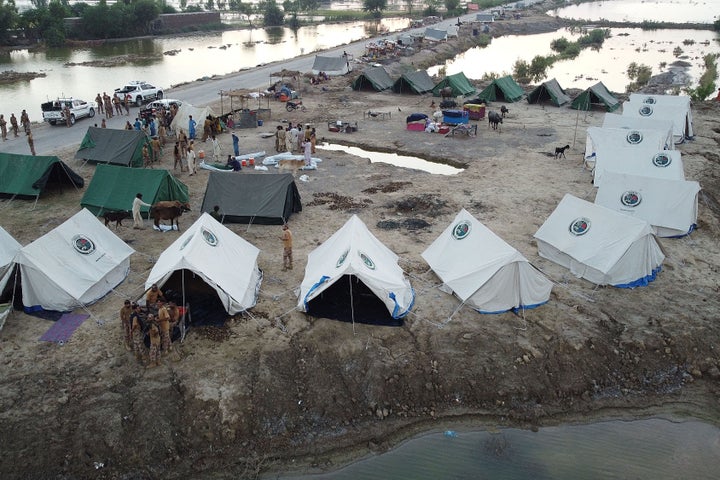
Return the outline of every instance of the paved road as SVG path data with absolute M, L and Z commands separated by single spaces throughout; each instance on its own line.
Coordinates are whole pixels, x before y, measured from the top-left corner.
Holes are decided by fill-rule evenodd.
M 270 84 L 270 74 L 282 69 L 295 70 L 303 72 L 311 70 L 317 51 L 310 54 L 246 70 L 216 79 L 195 82 L 165 91 L 165 98 L 177 98 L 197 106 L 202 106 L 219 100 L 219 92 L 236 89 L 266 89 Z M 58 148 L 80 144 L 89 126 L 100 124 L 102 116 L 97 114 L 93 119 L 81 119 L 73 127 L 53 126 L 46 124 L 36 124 L 32 130 L 37 155 L 49 155 Z M 358 59 L 365 51 L 365 45 L 369 42 L 395 35 L 400 32 L 396 32 L 392 34 L 366 39 L 324 51 L 325 55 L 340 55 L 345 51 Z M 18 138 L 13 138 L 10 132 L 9 140 L 0 144 L 0 151 L 19 154 L 29 154 L 30 150 L 24 133 Z M 115 116 L 107 121 L 107 127 L 121 129 L 125 127 L 125 121 L 130 120 L 132 124 L 139 111 L 139 108 L 132 108 L 129 116 Z M 435 28 L 444 29 L 457 22 L 458 18 L 454 17 L 435 24 Z M 462 22 L 466 22 L 474 19 L 477 12 L 460 17 Z M 424 31 L 425 27 L 409 29 L 406 33 L 419 33 Z M 173 81 L 168 78 L 168 84 Z

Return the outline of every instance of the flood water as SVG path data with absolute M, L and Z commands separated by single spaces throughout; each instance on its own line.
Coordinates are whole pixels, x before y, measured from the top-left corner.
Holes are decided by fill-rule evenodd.
M 453 167 L 448 165 L 432 162 L 415 157 L 383 152 L 370 151 L 362 149 L 358 147 L 341 145 L 335 144 L 323 143 L 317 145 L 317 149 L 335 151 L 342 151 L 357 157 L 368 159 L 373 163 L 377 162 L 390 164 L 399 167 L 424 171 L 435 174 L 446 175 L 454 175 L 463 171 L 463 169 Z
M 365 459 L 334 472 L 322 475 L 289 476 L 271 477 L 287 480 L 313 479 L 354 480 L 377 479 L 410 480 L 465 479 L 542 480 L 613 479 L 685 479 L 704 480 L 717 479 L 720 462 L 720 428 L 694 420 L 678 422 L 660 419 L 630 421 L 611 421 L 582 425 L 575 425 L 541 428 L 538 432 L 516 429 L 504 429 L 497 431 L 451 431 L 424 435 L 410 440 L 384 454 Z
M 639 22 L 646 21 L 684 23 L 712 23 L 719 18 L 720 10 L 720 0 L 608 0 L 599 2 L 584 3 L 551 10 L 547 13 L 565 18 L 583 19 L 594 21 L 602 19 L 621 22 Z
M 644 30 L 636 28 L 611 28 L 611 38 L 606 39 L 601 50 L 585 49 L 573 60 L 556 62 L 547 72 L 547 79 L 556 78 L 562 87 L 585 89 L 601 80 L 611 91 L 624 92 L 630 82 L 626 73 L 629 63 L 634 62 L 652 67 L 653 76 L 667 70 L 661 67 L 661 62 L 669 65 L 678 60 L 683 60 L 691 64 L 687 71 L 691 78 L 691 86 L 697 86 L 700 77 L 704 71 L 703 55 L 720 52 L 719 33 L 707 30 Z M 460 54 L 444 63 L 447 75 L 462 72 L 470 79 L 480 79 L 487 74 L 494 73 L 499 75 L 512 74 L 514 64 L 519 59 L 529 62 L 537 55 L 552 55 L 550 44 L 553 40 L 563 37 L 573 41 L 583 33 L 560 29 L 555 32 L 525 36 L 506 36 L 493 39 L 489 47 L 483 48 L 476 47 Z M 435 75 L 443 65 L 428 68 L 429 75 Z M 677 57 L 674 51 L 677 46 L 683 51 Z

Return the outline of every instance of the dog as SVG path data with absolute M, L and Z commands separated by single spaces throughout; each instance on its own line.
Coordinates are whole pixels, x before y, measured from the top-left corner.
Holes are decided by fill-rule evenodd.
M 109 226 L 109 222 L 116 222 L 116 230 L 122 225 L 122 220 L 127 218 L 131 218 L 131 213 L 128 211 L 106 211 L 102 216 L 105 221 L 105 226 Z
M 556 147 L 555 150 L 555 159 L 562 158 L 566 158 L 565 153 L 565 151 L 569 149 L 571 147 L 568 145 L 566 145 L 562 147 Z
M 506 114 L 509 113 L 509 109 L 506 106 L 502 105 L 500 109 L 502 117 L 503 118 L 505 118 Z
M 285 160 L 279 160 L 276 166 L 280 171 L 287 170 L 294 174 L 299 170 L 305 166 L 305 160 L 299 160 L 287 159 Z

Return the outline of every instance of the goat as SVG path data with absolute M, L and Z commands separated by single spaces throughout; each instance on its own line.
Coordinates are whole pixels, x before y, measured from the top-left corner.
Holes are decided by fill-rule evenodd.
M 491 126 L 493 130 L 497 130 L 499 132 L 501 131 L 501 127 L 498 125 L 503 123 L 502 115 L 496 112 L 492 111 L 488 113 L 489 128 Z
M 190 204 L 178 201 L 161 201 L 152 205 L 150 209 L 149 214 L 154 220 L 155 227 L 159 228 L 159 220 L 170 220 L 170 225 L 176 225 L 179 232 L 179 225 L 178 218 L 183 214 L 181 213 L 190 211 Z
M 439 90 L 440 96 L 444 99 L 449 98 L 454 96 L 453 93 L 453 88 L 449 86 L 443 88 Z
M 104 218 L 106 228 L 110 222 L 116 222 L 116 231 L 122 224 L 122 220 L 127 218 L 131 218 L 131 213 L 127 211 L 107 211 L 101 216 Z
M 509 109 L 506 106 L 502 105 L 500 109 L 502 117 L 505 118 L 506 114 L 509 113 Z
M 569 149 L 571 147 L 568 145 L 566 145 L 562 147 L 556 147 L 555 150 L 555 157 L 556 159 L 561 158 L 566 158 L 565 153 L 565 151 Z

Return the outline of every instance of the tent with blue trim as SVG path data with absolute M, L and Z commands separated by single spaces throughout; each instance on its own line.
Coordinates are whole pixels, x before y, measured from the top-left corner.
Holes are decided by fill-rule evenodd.
M 402 319 L 408 314 L 414 303 L 415 293 L 398 262 L 398 256 L 373 235 L 362 221 L 354 214 L 338 231 L 309 254 L 298 302 L 298 308 L 312 316 L 369 324 L 402 326 Z
M 533 308 L 546 303 L 549 299 L 553 283 L 527 261 L 522 254 L 503 240 L 463 208 L 440 235 L 421 255 L 442 281 L 442 290 L 455 294 L 465 304 L 481 313 L 500 313 L 510 310 L 519 310 Z
M 546 220 L 534 236 L 537 242 L 539 255 L 570 270 L 572 274 L 598 285 L 610 285 L 621 288 L 632 288 L 646 285 L 653 281 L 661 268 L 664 256 L 653 234 L 652 227 L 647 221 L 629 216 L 599 205 L 594 204 L 568 194 L 566 194 L 556 208 Z

